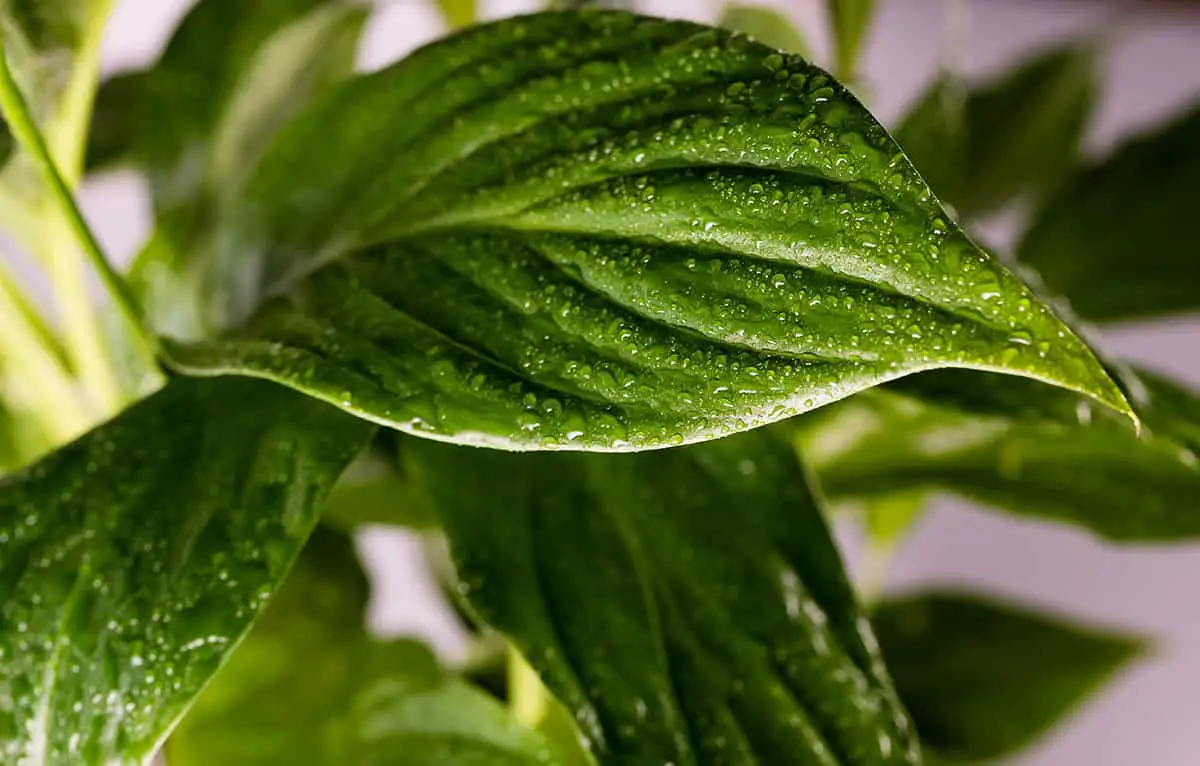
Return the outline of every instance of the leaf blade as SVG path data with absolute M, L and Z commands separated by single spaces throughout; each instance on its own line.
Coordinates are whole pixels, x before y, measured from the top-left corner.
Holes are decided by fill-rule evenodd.
M 924 745 L 944 763 L 976 763 L 1000 758 L 1029 745 L 1145 649 L 1143 640 L 1126 635 L 1077 626 L 1057 617 L 965 593 L 935 591 L 882 601 L 872 618 L 885 656 L 894 673 L 899 691 L 912 712 Z
M 703 445 L 627 456 L 523 455 L 449 447 L 426 441 L 414 444 L 415 471 L 437 502 L 460 575 L 461 592 L 482 619 L 511 638 L 575 718 L 600 763 L 617 764 L 671 761 L 678 764 L 775 763 L 800 757 L 815 763 L 915 763 L 920 760 L 881 666 L 814 501 L 788 447 L 760 431 Z
M 1110 157 L 1075 174 L 1036 214 L 1018 249 L 1018 259 L 1037 270 L 1049 291 L 1067 297 L 1079 314 L 1093 321 L 1116 321 L 1196 310 L 1198 304 L 1191 284 L 1198 253 L 1185 219 L 1173 214 L 1179 204 L 1186 207 L 1200 184 L 1200 163 L 1192 149 L 1200 133 L 1200 107 L 1193 107 L 1164 125 L 1123 145 Z
M 316 504 L 372 432 L 368 425 L 285 390 L 251 381 L 176 381 L 111 422 L 0 485 L 0 527 L 5 547 L 0 563 L 0 603 L 4 616 L 0 670 L 13 691 L 14 708 L 4 710 L 2 752 L 12 762 L 131 761 L 149 756 L 211 672 L 246 629 L 316 523 Z M 168 437 L 146 444 L 144 437 L 169 424 Z
M 1089 392 L 1123 410 L 1123 397 L 1078 338 L 946 218 L 895 144 L 854 98 L 811 65 L 728 33 L 617 12 L 543 14 L 479 27 L 423 49 L 395 67 L 344 85 L 295 121 L 268 153 L 225 223 L 227 249 L 214 255 L 213 283 L 225 301 L 214 313 L 252 319 L 222 341 L 170 346 L 174 366 L 186 374 L 240 373 L 280 381 L 368 418 L 422 436 L 519 449 L 642 449 L 701 440 L 778 420 L 905 374 L 949 365 L 1006 371 Z M 262 295 L 280 296 L 255 314 Z M 700 298 L 716 292 L 719 306 Z
M 1009 513 L 1073 524 L 1113 542 L 1179 542 L 1200 537 L 1200 518 L 1193 501 L 1200 484 L 1200 397 L 1167 379 L 1138 370 L 1122 374 L 1135 394 L 1144 427 L 1140 434 L 1069 394 L 1012 378 L 946 372 L 906 380 L 868 393 L 824 413 L 800 439 L 801 451 L 809 458 L 830 495 L 844 500 L 884 498 L 916 489 L 947 490 Z

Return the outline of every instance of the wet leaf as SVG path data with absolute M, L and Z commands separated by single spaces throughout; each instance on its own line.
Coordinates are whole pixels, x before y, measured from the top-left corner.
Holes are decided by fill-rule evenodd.
M 802 55 L 811 58 L 810 48 L 801 30 L 785 12 L 765 6 L 732 2 L 726 4 L 721 13 L 719 23 L 721 27 L 747 35 L 766 45 L 791 53 Z
M 949 78 L 939 78 L 897 130 L 896 137 L 941 200 L 953 205 L 963 217 L 974 217 L 992 211 L 1022 194 L 1043 194 L 1053 189 L 1080 159 L 1081 141 L 1096 99 L 1099 49 L 1093 42 L 1080 42 L 1042 53 L 996 81 L 962 93 L 960 85 Z
M 308 766 L 353 764 L 454 766 L 458 764 L 557 766 L 543 757 L 547 747 L 537 735 L 519 726 L 497 701 L 441 670 L 429 649 L 412 641 L 378 642 L 368 636 L 363 625 L 368 592 L 366 579 L 357 562 L 350 538 L 319 527 L 290 575 L 255 627 L 209 684 L 167 744 L 166 752 L 172 766 L 270 766 L 293 763 Z
M 1006 756 L 1033 742 L 1144 650 L 1142 641 L 1130 636 L 1077 625 L 1057 617 L 965 594 L 949 592 L 929 592 L 881 602 L 872 619 L 883 652 L 905 705 L 911 712 L 924 747 L 941 763 L 979 763 Z
M 1038 270 L 1049 290 L 1069 298 L 1075 311 L 1093 321 L 1116 321 L 1196 310 L 1200 303 L 1195 285 L 1200 261 L 1200 243 L 1182 210 L 1194 209 L 1200 198 L 1200 153 L 1195 149 L 1200 138 L 1200 105 L 1163 126 L 1126 144 L 1104 161 L 1077 174 L 1037 214 L 1019 249 L 1019 259 Z
M 1008 377 L 942 371 L 869 392 L 818 415 L 818 425 L 802 427 L 801 446 L 829 495 L 840 500 L 868 500 L 923 489 L 945 489 L 1008 512 L 1074 524 L 1110 540 L 1167 542 L 1200 538 L 1200 459 L 1200 397 L 1176 384 L 1145 372 L 1127 375 L 1144 427 L 1140 438 L 1129 424 L 1071 394 Z
M 327 406 L 274 385 L 240 379 L 184 380 L 171 381 L 166 388 L 30 468 L 0 481 L 0 676 L 5 690 L 0 708 L 0 759 L 7 763 L 134 763 L 148 757 L 246 630 L 290 566 L 316 522 L 320 503 L 340 472 L 369 439 L 372 427 Z
M 481 619 L 511 639 L 574 716 L 598 761 L 606 766 L 626 764 L 900 764 L 920 761 L 904 715 L 897 705 L 866 622 L 856 604 L 816 502 L 788 445 L 759 430 L 708 444 L 636 455 L 514 454 L 418 441 L 405 454 L 437 503 L 459 572 L 461 593 Z
M 1086 347 L 1015 278 L 951 224 L 887 133 L 829 76 L 801 60 L 718 30 L 612 12 L 537 15 L 483 26 L 425 48 L 402 63 L 335 89 L 281 134 L 223 221 L 212 294 L 222 298 L 213 314 L 254 317 L 225 340 L 169 347 L 176 369 L 194 375 L 238 373 L 281 381 L 364 417 L 422 436 L 518 449 L 635 450 L 703 440 L 779 420 L 908 373 L 953 366 L 1010 372 L 1084 391 L 1122 410 L 1122 397 Z M 255 313 L 262 295 L 277 297 Z

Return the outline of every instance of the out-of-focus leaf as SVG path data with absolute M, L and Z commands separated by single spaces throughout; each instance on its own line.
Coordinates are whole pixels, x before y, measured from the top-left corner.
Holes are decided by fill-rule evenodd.
M 1068 297 L 1078 314 L 1095 321 L 1117 321 L 1200 309 L 1200 243 L 1187 213 L 1200 205 L 1200 106 L 1194 107 L 1168 124 L 1121 147 L 1110 158 L 1077 174 L 1038 212 L 1019 248 L 1019 258 L 1039 272 L 1049 291 Z
M 437 519 L 428 499 L 405 470 L 398 454 L 407 438 L 393 432 L 379 434 L 372 449 L 364 452 L 344 473 L 330 495 L 323 521 L 346 532 L 368 524 L 395 525 L 417 530 L 427 530 L 436 526 Z
M 368 587 L 348 536 L 319 527 L 291 574 L 249 635 L 208 685 L 165 748 L 171 766 L 240 766 L 388 764 L 509 766 L 558 763 L 545 758 L 549 748 L 539 736 L 517 725 L 497 701 L 444 672 L 426 647 L 409 641 L 377 643 L 363 629 Z
M 703 445 L 624 456 L 555 454 L 523 455 L 416 441 L 405 455 L 437 504 L 459 573 L 461 592 L 482 620 L 508 636 L 574 716 L 598 761 L 607 766 L 626 764 L 913 764 L 920 756 L 874 648 L 874 640 L 849 587 L 815 498 L 789 446 L 768 431 L 759 430 Z
M 923 745 L 939 763 L 978 763 L 1002 757 L 1027 746 L 1077 707 L 1088 696 L 1143 650 L 1143 642 L 1131 636 L 1074 625 L 1062 619 L 970 595 L 946 592 L 931 592 L 880 602 L 872 620 L 882 650 L 903 701 L 912 715 Z
M 1042 194 L 1054 188 L 1080 158 L 1080 142 L 1096 98 L 1099 48 L 1093 43 L 1077 43 L 1043 53 L 996 81 L 963 94 L 952 79 L 941 77 L 918 103 L 896 132 L 897 139 L 940 198 L 953 205 L 964 218 L 984 214 L 1025 193 Z
M 811 58 L 810 48 L 801 30 L 786 13 L 774 8 L 737 2 L 726 3 L 720 17 L 719 26 L 727 29 L 745 34 L 767 45 L 777 49 Z
M 148 70 L 115 77 L 101 88 L 91 146 L 94 162 L 123 157 L 148 174 L 158 218 L 155 232 L 130 269 L 129 282 L 140 297 L 157 331 L 185 338 L 204 335 L 210 330 L 201 311 L 205 254 L 211 251 L 217 209 L 239 186 L 277 130 L 317 94 L 352 72 L 357 44 L 370 9 L 360 3 L 337 0 L 280 0 L 246 5 L 239 0 L 201 0 L 179 26 L 158 64 Z
M 199 380 L 170 381 L 166 388 L 35 465 L 0 481 L 0 716 L 0 761 L 13 764 L 130 763 L 146 760 L 254 620 L 266 600 L 288 570 L 316 522 L 321 502 L 339 473 L 366 443 L 375 429 L 328 406 L 273 385 L 239 379 Z
M 839 77 L 855 80 L 860 50 L 874 13 L 874 0 L 827 0 L 827 12 L 831 23 L 836 49 L 836 62 L 835 71 Z
M 776 421 L 909 373 L 948 366 L 995 370 L 1054 382 L 1125 409 L 1120 393 L 1086 347 L 1014 277 L 950 222 L 884 129 L 842 88 L 811 64 L 726 31 L 614 12 L 544 13 L 481 26 L 426 47 L 398 65 L 338 87 L 280 134 L 222 224 L 213 293 L 225 300 L 212 314 L 252 318 L 226 338 L 191 345 L 167 344 L 174 367 L 187 375 L 244 374 L 283 382 L 371 420 L 426 437 L 519 449 L 636 450 L 704 440 Z
M 1001 376 L 944 372 L 920 376 L 864 394 L 814 415 L 814 423 L 800 422 L 800 446 L 832 498 L 866 500 L 923 489 L 946 489 L 1008 512 L 1068 522 L 1115 541 L 1167 541 L 1200 539 L 1200 400 L 1191 392 L 1160 377 L 1141 372 L 1130 379 L 1144 427 L 1140 436 L 1125 422 L 1066 392 Z
M 86 123 L 97 73 L 100 38 L 113 0 L 0 0 L 0 32 L 4 37 L 4 52 L 10 69 L 59 169 L 69 184 L 74 183 L 81 169 L 84 140 L 81 129 Z M 9 127 L 0 119 L 0 226 L 27 241 L 38 233 L 30 230 L 31 222 L 45 195 L 41 175 L 25 152 L 18 151 Z

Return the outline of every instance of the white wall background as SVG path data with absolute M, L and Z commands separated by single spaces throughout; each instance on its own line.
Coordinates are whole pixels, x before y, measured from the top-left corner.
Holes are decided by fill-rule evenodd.
M 1078 531 L 1019 521 L 940 501 L 893 564 L 894 587 L 909 588 L 931 583 L 969 583 L 981 589 L 1030 601 L 1087 619 L 1137 629 L 1160 639 L 1158 654 L 1118 678 L 1099 698 L 1033 750 L 1013 761 L 1020 766 L 1195 766 L 1200 763 L 1200 645 L 1200 549 L 1107 548 Z M 1087 141 L 1092 150 L 1101 151 L 1132 131 L 1152 123 L 1200 95 L 1200 12 L 1170 11 L 1128 3 L 1121 7 L 1077 0 L 963 0 L 957 4 L 967 34 L 958 68 L 972 77 L 998 72 L 1036 47 L 1105 23 L 1117 33 L 1097 117 Z M 881 15 L 867 44 L 865 69 L 874 112 L 892 124 L 928 81 L 937 66 L 946 3 L 933 0 L 881 0 Z M 382 632 L 422 634 L 452 655 L 462 653 L 461 635 L 422 573 L 416 541 L 402 534 L 380 531 L 363 540 L 363 550 L 378 579 L 372 620 Z M 120 0 L 103 52 L 106 72 L 143 64 L 157 55 L 172 24 L 185 12 L 189 0 Z M 1108 335 L 1111 349 L 1200 385 L 1200 322 L 1195 319 L 1121 329 Z M 149 226 L 147 206 L 135 180 L 110 176 L 85 189 L 85 209 L 112 253 L 131 255 Z M 370 68 L 391 60 L 437 33 L 437 18 L 420 0 L 387 1 L 366 39 L 361 62 Z M 775 0 L 805 23 L 819 55 L 828 49 L 820 0 Z M 716 4 L 694 0 L 647 0 L 640 5 L 649 12 L 704 20 L 714 18 Z M 484 4 L 492 16 L 532 8 L 534 2 L 498 1 Z M 1002 219 L 993 233 L 1003 240 L 1012 226 Z

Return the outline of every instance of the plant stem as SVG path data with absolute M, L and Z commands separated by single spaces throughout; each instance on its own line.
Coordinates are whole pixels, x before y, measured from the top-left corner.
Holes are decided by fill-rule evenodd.
M 545 718 L 549 710 L 548 705 L 547 692 L 537 674 L 515 647 L 510 646 L 508 656 L 508 695 L 509 705 L 515 719 L 529 728 L 536 728 Z
M 37 393 L 33 416 L 41 425 L 45 433 L 60 443 L 75 438 L 90 422 L 90 416 L 77 394 L 56 342 L 17 286 L 6 273 L 0 272 L 0 336 L 4 341 L 0 351 L 0 368 L 19 370 L 21 378 Z
M 8 65 L 2 37 L 0 37 L 0 108 L 13 134 L 41 171 L 50 193 L 65 223 L 97 272 L 106 291 L 125 318 L 134 337 L 136 351 L 151 370 L 155 367 L 155 341 L 145 325 L 139 308 L 125 282 L 106 259 L 94 235 L 79 211 L 71 192 L 55 163 Z M 50 256 L 55 283 L 68 299 L 62 307 L 73 353 L 82 362 L 86 359 L 92 369 L 103 368 L 105 384 L 89 377 L 89 381 L 102 387 L 109 404 L 119 404 L 120 394 L 109 358 L 105 356 L 102 330 L 92 316 L 86 290 L 85 273 L 66 261 L 71 253 L 53 232 L 62 230 L 57 226 L 51 226 L 47 233 L 46 245 Z

